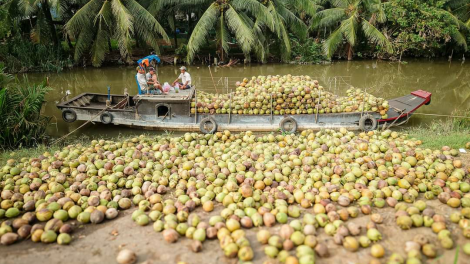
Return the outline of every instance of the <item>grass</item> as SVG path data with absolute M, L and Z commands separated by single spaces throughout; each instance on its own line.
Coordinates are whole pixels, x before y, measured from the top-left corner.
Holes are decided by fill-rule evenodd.
M 444 146 L 449 146 L 456 149 L 465 148 L 466 143 L 470 141 L 470 119 L 463 119 L 452 118 L 444 120 L 437 120 L 426 126 L 421 126 L 414 128 L 406 129 L 405 131 L 412 138 L 420 139 L 423 143 L 422 148 L 440 149 Z M 470 113 L 466 113 L 467 116 L 470 116 Z

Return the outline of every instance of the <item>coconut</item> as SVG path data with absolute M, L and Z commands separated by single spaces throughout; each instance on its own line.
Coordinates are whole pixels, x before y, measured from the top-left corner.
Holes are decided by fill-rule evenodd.
M 128 249 L 122 249 L 118 254 L 116 260 L 119 264 L 132 264 L 136 262 L 137 261 L 137 257 L 135 253 L 132 251 Z

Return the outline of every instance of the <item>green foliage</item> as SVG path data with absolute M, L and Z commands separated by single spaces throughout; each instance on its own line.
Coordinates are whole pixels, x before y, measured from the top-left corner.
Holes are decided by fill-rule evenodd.
M 175 54 L 185 59 L 187 57 L 188 49 L 187 45 L 185 44 L 181 44 L 180 47 L 175 50 Z
M 67 58 L 67 54 L 59 47 L 55 47 L 49 44 L 34 44 L 29 39 L 25 39 L 19 36 L 9 38 L 5 44 L 0 44 L 0 61 L 3 62 L 7 72 L 13 73 L 31 71 L 60 71 L 72 64 L 70 58 Z
M 12 149 L 22 147 L 33 146 L 43 141 L 46 135 L 45 133 L 51 117 L 46 117 L 41 115 L 41 109 L 45 100 L 45 96 L 50 89 L 44 84 L 30 84 L 26 82 L 24 83 L 16 83 L 8 86 L 0 90 L 0 116 L 3 116 L 0 120 L 0 148 L 5 149 Z
M 383 8 L 383 3 L 379 0 L 330 0 L 329 3 L 333 8 L 318 12 L 313 19 L 312 27 L 315 29 L 326 27 L 334 30 L 325 42 L 323 46 L 324 52 L 327 58 L 331 58 L 336 50 L 343 44 L 344 40 L 348 43 L 348 59 L 352 59 L 353 47 L 359 43 L 360 33 L 364 36 L 366 40 L 377 47 L 382 49 L 389 53 L 392 52 L 392 47 L 388 38 L 377 28 L 379 23 L 384 23 L 386 19 Z
M 322 47 L 321 43 L 317 43 L 314 39 L 310 38 L 306 41 L 302 41 L 296 38 L 292 38 L 292 56 L 296 61 L 303 62 L 318 63 L 324 61 L 325 59 L 324 55 L 322 51 Z
M 0 62 L 0 89 L 4 88 L 13 80 L 13 76 L 10 74 L 5 72 L 5 68 L 4 63 Z
M 97 0 L 90 0 L 74 14 L 66 24 L 65 29 L 68 34 L 76 39 L 75 53 L 74 57 L 76 61 L 89 54 L 91 55 L 92 62 L 94 66 L 100 66 L 104 60 L 106 54 L 110 52 L 109 45 L 111 38 L 116 39 L 121 57 L 126 61 L 131 63 L 130 54 L 131 56 L 132 40 L 135 39 L 151 47 L 158 52 L 159 48 L 158 41 L 161 36 L 164 40 L 168 41 L 169 39 L 165 31 L 153 15 L 135 0 L 109 0 L 105 1 Z
M 112 52 L 120 52 L 121 61 L 133 63 L 131 58 L 136 49 L 147 52 L 151 49 L 160 54 L 160 47 L 168 46 L 170 42 L 166 32 L 175 32 L 176 28 L 182 28 L 191 33 L 187 45 L 164 50 L 176 53 L 190 63 L 201 52 L 216 52 L 219 57 L 225 60 L 230 52 L 237 53 L 242 52 L 249 62 L 254 55 L 261 62 L 266 62 L 269 58 L 286 62 L 295 57 L 302 61 L 317 61 L 337 55 L 351 59 L 355 56 L 397 59 L 403 56 L 431 57 L 448 55 L 453 51 L 458 53 L 467 52 L 467 43 L 470 39 L 470 0 L 167 0 L 0 0 L 0 56 L 0 61 L 4 62 L 8 72 L 47 70 L 57 71 L 72 64 L 72 58 L 75 63 L 90 62 L 95 66 L 100 66 Z M 322 43 L 324 57 L 318 55 L 318 43 Z
M 404 54 L 406 56 L 420 56 L 431 57 L 443 55 L 446 46 L 453 43 L 454 48 L 463 50 L 467 50 L 467 46 L 464 34 L 469 32 L 467 26 L 455 16 L 445 8 L 445 3 L 450 1 L 424 0 L 392 0 L 387 3 L 385 10 L 387 16 L 389 20 L 389 26 L 388 33 L 393 39 L 392 44 L 396 55 Z

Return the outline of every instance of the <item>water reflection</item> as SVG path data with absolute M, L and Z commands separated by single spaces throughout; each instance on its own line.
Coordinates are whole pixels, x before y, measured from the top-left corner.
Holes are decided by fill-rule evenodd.
M 411 61 L 405 65 L 389 62 L 366 60 L 368 61 L 338 62 L 327 65 L 295 65 L 279 64 L 257 65 L 239 65 L 228 68 L 222 67 L 211 67 L 212 77 L 207 66 L 189 66 L 188 70 L 198 88 L 209 91 L 227 92 L 235 88 L 235 82 L 245 77 L 261 75 L 291 74 L 295 75 L 304 74 L 317 78 L 325 88 L 335 93 L 342 94 L 351 86 L 362 88 L 373 94 L 386 98 L 392 98 L 404 95 L 415 90 L 422 89 L 433 93 L 432 104 L 419 110 L 418 112 L 440 114 L 450 114 L 457 109 L 470 109 L 470 65 L 457 62 L 418 60 Z M 55 106 L 69 89 L 72 97 L 84 92 L 106 93 L 108 84 L 113 94 L 122 94 L 126 87 L 131 94 L 137 93 L 135 81 L 135 67 L 131 66 L 102 68 L 81 68 L 59 73 L 31 73 L 26 76 L 31 81 L 39 81 L 48 76 L 49 81 L 54 90 L 48 96 L 44 111 L 48 115 L 54 116 L 58 123 L 50 127 L 49 132 L 54 135 L 62 135 L 80 126 L 80 122 L 69 124 L 62 121 L 60 112 Z M 127 134 L 138 134 L 143 131 L 113 126 L 105 126 L 96 124 L 86 126 L 77 133 L 91 135 L 99 134 L 114 136 L 120 133 Z M 160 82 L 171 82 L 179 75 L 179 67 L 173 66 L 161 66 L 157 68 Z M 416 116 L 409 121 L 413 125 L 431 121 L 430 117 Z

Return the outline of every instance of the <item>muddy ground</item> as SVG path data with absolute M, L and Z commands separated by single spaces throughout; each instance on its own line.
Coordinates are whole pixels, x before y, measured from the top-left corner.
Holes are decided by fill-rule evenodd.
M 132 221 L 130 215 L 133 210 L 121 211 L 117 219 L 96 225 L 76 226 L 71 244 L 67 246 L 61 246 L 57 244 L 50 244 L 34 243 L 29 240 L 17 243 L 8 247 L 0 245 L 0 264 L 33 264 L 46 263 L 50 264 L 61 263 L 97 264 L 116 263 L 116 256 L 121 248 L 127 248 L 133 250 L 138 256 L 137 263 L 156 264 L 171 264 L 183 261 L 189 264 L 201 264 L 216 263 L 233 264 L 237 263 L 238 259 L 228 259 L 224 256 L 217 240 L 203 242 L 203 251 L 199 253 L 193 253 L 190 249 L 191 240 L 184 238 L 180 238 L 177 243 L 171 244 L 165 242 L 161 233 L 156 233 L 151 225 L 140 227 Z M 377 227 L 383 236 L 381 243 L 386 250 L 386 255 L 380 262 L 385 263 L 390 255 L 395 252 L 405 256 L 404 245 L 406 241 L 412 240 L 416 234 L 423 234 L 438 247 L 438 258 L 426 260 L 422 263 L 442 264 L 451 263 L 470 264 L 470 257 L 461 252 L 456 254 L 457 246 L 469 242 L 470 239 L 465 239 L 457 225 L 452 223 L 447 218 L 447 225 L 452 234 L 455 247 L 451 250 L 443 250 L 437 240 L 437 235 L 429 228 L 424 227 L 403 231 L 395 224 L 394 209 L 390 208 L 378 209 L 373 207 L 373 212 L 379 212 L 384 218 L 384 222 Z M 334 244 L 331 237 L 325 234 L 322 229 L 317 232 L 317 239 L 322 243 L 326 243 L 329 249 L 330 256 L 326 258 L 316 258 L 316 263 L 331 264 L 336 263 L 368 263 L 372 258 L 370 254 L 370 248 L 361 249 L 357 252 L 353 253 L 347 251 L 342 247 Z M 253 263 L 262 263 L 269 258 L 264 255 L 263 246 L 256 241 L 256 232 L 261 228 L 253 228 L 247 231 L 247 237 L 250 241 L 255 252 Z M 437 200 L 427 201 L 428 207 L 433 208 L 438 214 L 442 214 L 447 217 L 456 210 L 444 205 Z M 199 208 L 196 212 L 206 221 L 212 215 L 217 214 L 223 208 L 220 204 L 212 213 L 206 213 Z M 364 227 L 370 220 L 369 216 L 362 215 L 349 221 L 356 223 Z M 470 165 L 470 154 L 462 157 L 467 166 Z M 280 224 L 270 229 L 272 234 L 279 230 Z M 364 228 L 361 235 L 366 233 Z M 295 255 L 294 249 L 290 254 Z M 313 210 L 308 208 L 307 213 Z

